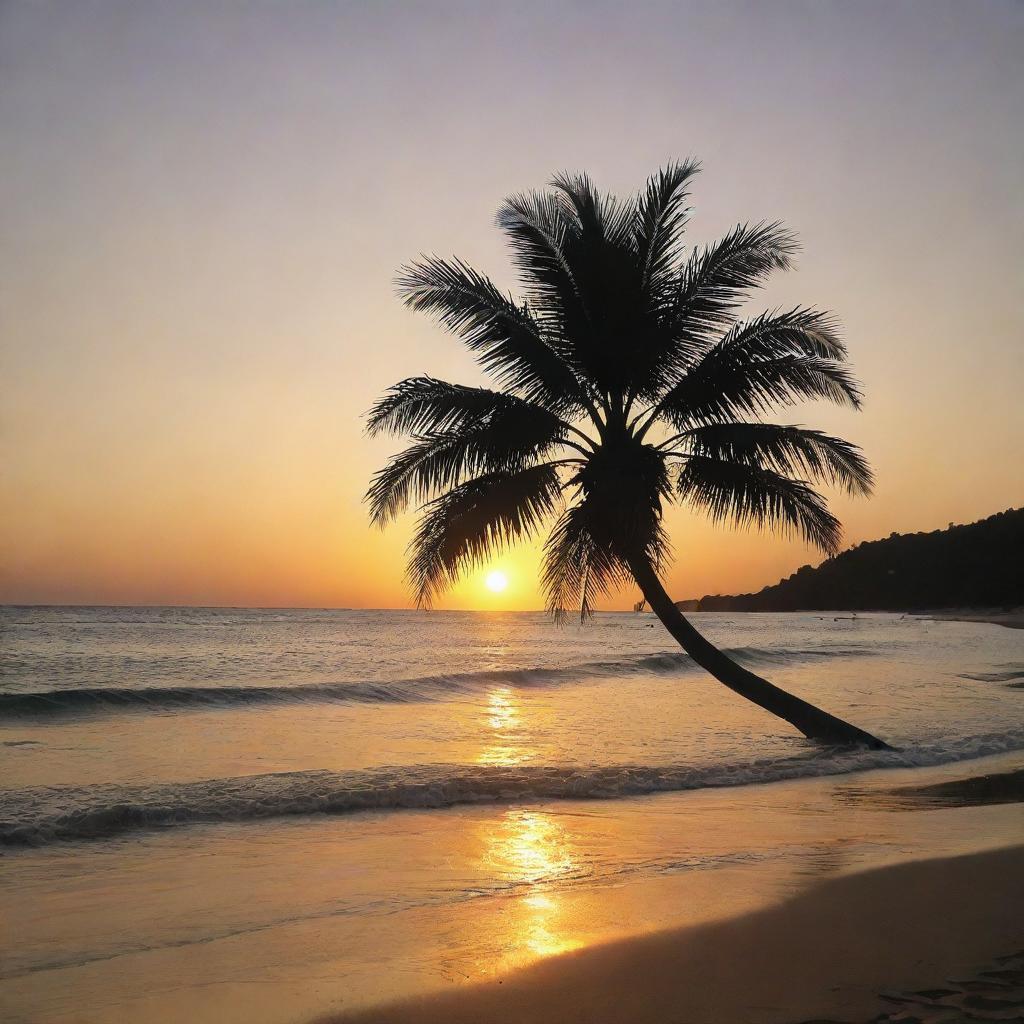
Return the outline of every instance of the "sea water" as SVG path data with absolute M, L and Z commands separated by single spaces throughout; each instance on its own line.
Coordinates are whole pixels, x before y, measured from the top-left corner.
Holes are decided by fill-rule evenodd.
M 689 661 L 650 614 L 600 614 L 584 625 L 556 626 L 540 614 L 312 610 L 0 608 L 0 837 L 7 930 L 0 974 L 0 1006 L 10 1020 L 288 1020 L 469 980 L 617 934 L 738 911 L 805 879 L 890 857 L 948 852 L 1008 841 L 1022 821 L 981 807 L 950 815 L 894 813 L 878 792 L 959 771 L 958 764 L 1024 764 L 1024 631 L 884 614 L 694 615 L 694 622 L 712 641 L 756 672 L 887 740 L 895 751 L 825 750 L 726 690 Z

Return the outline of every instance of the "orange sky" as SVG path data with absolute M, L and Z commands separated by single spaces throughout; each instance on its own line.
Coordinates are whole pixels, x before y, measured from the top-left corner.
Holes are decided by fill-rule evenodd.
M 361 415 L 385 386 L 419 372 L 472 383 L 481 378 L 457 342 L 395 301 L 391 281 L 399 264 L 421 252 L 455 253 L 512 285 L 493 214 L 506 192 L 542 185 L 555 170 L 584 168 L 619 194 L 635 189 L 659 163 L 692 153 L 705 163 L 694 194 L 693 238 L 708 241 L 742 219 L 783 218 L 805 243 L 799 269 L 773 285 L 757 305 L 809 303 L 837 311 L 868 396 L 863 413 L 806 408 L 783 417 L 840 433 L 864 445 L 879 474 L 875 498 L 836 502 L 850 542 L 973 519 L 1024 502 L 1021 317 L 1023 14 L 1018 4 L 900 4 L 719 4 L 625 5 L 321 4 L 37 5 L 24 0 L 0 7 L 0 126 L 4 139 L 0 252 L 2 361 L 0 602 L 380 606 L 408 605 L 401 578 L 408 519 L 383 534 L 368 529 L 360 494 L 394 443 L 363 438 Z M 757 588 L 818 557 L 796 542 L 715 528 L 679 509 L 669 519 L 678 558 L 668 580 L 679 598 Z M 503 559 L 511 586 L 492 596 L 475 576 L 445 601 L 447 607 L 538 607 L 534 550 Z

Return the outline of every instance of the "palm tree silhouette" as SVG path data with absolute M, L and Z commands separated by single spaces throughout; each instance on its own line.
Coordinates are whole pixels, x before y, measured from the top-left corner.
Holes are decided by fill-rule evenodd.
M 689 186 L 700 165 L 690 159 L 662 169 L 628 202 L 598 193 L 588 176 L 556 176 L 549 191 L 510 196 L 497 214 L 522 282 L 521 303 L 462 261 L 427 257 L 402 268 L 396 285 L 407 306 L 433 314 L 468 346 L 500 390 L 452 384 L 425 376 L 406 379 L 388 391 L 368 413 L 368 433 L 410 434 L 412 443 L 375 474 L 367 494 L 372 522 L 382 525 L 413 502 L 422 512 L 409 549 L 408 575 L 419 607 L 508 544 L 533 536 L 554 519 L 544 550 L 542 582 L 548 608 L 559 619 L 572 607 L 589 616 L 595 596 L 634 579 L 652 610 L 690 657 L 728 687 L 819 741 L 886 746 L 880 740 L 758 677 L 717 649 L 680 613 L 658 577 L 670 554 L 661 507 L 671 500 L 691 503 L 715 519 L 795 531 L 827 553 L 836 552 L 842 527 L 808 481 L 825 481 L 855 493 L 870 493 L 872 472 L 857 446 L 814 430 L 757 421 L 765 411 L 804 399 L 823 399 L 858 408 L 862 396 L 845 362 L 846 352 L 831 316 L 805 307 L 738 320 L 741 302 L 774 270 L 787 270 L 798 244 L 777 222 L 738 226 L 715 244 L 683 252 Z

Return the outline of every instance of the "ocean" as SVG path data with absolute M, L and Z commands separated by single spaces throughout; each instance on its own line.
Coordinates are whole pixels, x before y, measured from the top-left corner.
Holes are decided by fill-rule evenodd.
M 699 629 L 749 668 L 890 742 L 896 751 L 837 751 L 817 747 L 697 669 L 648 614 L 599 614 L 586 624 L 555 625 L 542 614 L 323 610 L 9 607 L 0 609 L 0 841 L 6 950 L 0 968 L 0 1007 L 11 1021 L 220 1020 L 228 1000 L 255 1021 L 278 1022 L 471 980 L 591 941 L 679 921 L 682 898 L 688 921 L 756 905 L 807 878 L 889 858 L 971 849 L 1008 840 L 988 808 L 966 808 L 954 819 L 897 812 L 880 795 L 898 786 L 947 777 L 962 764 L 1024 764 L 1024 632 L 978 623 L 941 622 L 887 614 L 694 615 Z

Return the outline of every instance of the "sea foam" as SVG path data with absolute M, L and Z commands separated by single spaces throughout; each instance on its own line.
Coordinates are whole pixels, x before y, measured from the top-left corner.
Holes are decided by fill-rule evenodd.
M 288 816 L 444 808 L 465 804 L 507 803 L 540 800 L 598 800 L 713 787 L 739 786 L 843 774 L 875 768 L 926 767 L 1024 749 L 1024 728 L 887 751 L 812 747 L 794 756 L 716 764 L 618 765 L 595 767 L 533 765 L 495 766 L 441 764 L 349 772 L 312 771 L 276 773 L 182 783 L 139 786 L 38 787 L 5 792 L 0 829 L 0 844 L 37 846 L 59 841 L 109 838 L 129 831 L 213 823 L 237 823 Z

